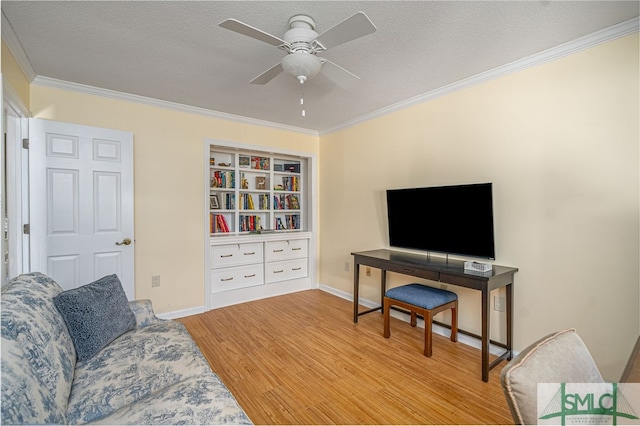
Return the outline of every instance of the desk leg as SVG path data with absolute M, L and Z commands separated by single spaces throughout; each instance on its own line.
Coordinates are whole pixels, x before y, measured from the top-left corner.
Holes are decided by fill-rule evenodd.
M 507 332 L 506 340 L 506 344 L 508 352 L 507 360 L 511 360 L 513 355 L 513 350 L 512 352 L 513 344 L 513 284 L 506 285 L 506 334 Z
M 387 271 L 383 268 L 381 271 L 381 293 L 380 306 L 383 306 L 385 294 L 386 294 L 386 275 Z M 380 311 L 382 315 L 383 313 L 383 309 L 381 309 Z
M 358 323 L 358 318 L 359 296 L 359 264 L 354 262 L 354 289 L 353 293 L 354 301 L 353 299 L 354 307 L 354 323 Z
M 482 379 L 485 383 L 489 381 L 489 352 L 490 330 L 490 322 L 489 318 L 490 308 L 490 293 L 488 289 L 482 289 L 482 330 L 481 334 L 482 346 Z

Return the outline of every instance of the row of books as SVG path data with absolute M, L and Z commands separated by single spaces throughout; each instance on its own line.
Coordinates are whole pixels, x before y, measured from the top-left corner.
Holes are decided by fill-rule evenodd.
M 299 177 L 295 176 L 284 176 L 286 177 L 282 177 L 283 187 L 284 190 L 291 191 L 299 191 L 299 181 L 300 181 Z
M 223 193 L 222 195 L 221 193 L 222 201 L 222 207 L 220 208 L 229 209 L 234 209 L 235 207 L 235 194 L 231 193 Z
M 211 178 L 211 188 L 236 188 L 235 175 L 235 171 L 215 171 Z M 286 176 L 282 178 L 282 188 L 277 185 L 273 188 L 277 190 L 296 191 L 300 190 L 299 185 L 300 179 L 296 176 Z M 266 177 L 256 177 L 256 189 L 261 190 L 266 188 Z M 243 173 L 242 175 L 243 189 L 248 189 L 248 182 Z
M 215 214 L 211 213 L 210 216 L 210 233 L 227 233 L 231 231 L 228 225 L 224 216 L 220 214 Z
M 245 215 L 239 215 L 239 225 L 240 225 L 239 229 L 241 232 L 246 231 L 255 231 L 263 229 L 260 223 L 261 221 L 260 216 L 250 215 L 251 216 Z
M 256 215 L 239 215 L 239 231 L 242 232 L 255 231 L 262 230 L 261 217 Z M 275 227 L 276 230 L 285 230 L 300 229 L 300 215 L 285 215 L 280 217 L 276 218 Z M 231 232 L 224 215 L 211 213 L 210 216 L 210 234 L 221 233 L 227 233 Z
M 282 194 L 280 195 L 274 195 L 274 209 L 278 210 L 291 209 L 296 210 L 300 208 L 298 198 L 296 195 L 292 194 L 286 195 Z
M 255 210 L 255 205 L 253 199 L 253 194 L 240 193 L 240 205 L 243 210 Z M 268 210 L 269 206 L 269 198 L 268 194 L 257 194 L 258 200 L 258 208 L 261 210 Z
M 254 169 L 265 170 L 269 170 L 270 168 L 269 158 L 263 157 L 251 157 L 251 168 Z
M 211 179 L 211 187 L 226 188 L 235 188 L 235 172 L 231 171 L 215 171 Z
M 276 218 L 276 230 L 291 229 L 300 229 L 300 215 L 283 215 L 285 216 Z

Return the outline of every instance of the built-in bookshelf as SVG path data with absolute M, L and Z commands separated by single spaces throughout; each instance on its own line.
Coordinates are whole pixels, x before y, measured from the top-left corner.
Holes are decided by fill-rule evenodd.
M 305 221 L 305 185 L 306 159 L 290 157 L 283 155 L 267 155 L 263 153 L 235 151 L 212 145 L 209 154 L 209 211 L 210 235 L 215 236 L 222 234 L 237 234 L 273 231 L 299 231 L 307 229 Z
M 263 150 L 257 147 L 221 141 L 207 140 L 205 144 L 205 158 L 207 230 L 206 282 L 207 310 L 233 304 L 311 288 L 315 286 L 315 244 L 312 206 L 313 170 L 314 160 L 312 156 L 269 148 Z

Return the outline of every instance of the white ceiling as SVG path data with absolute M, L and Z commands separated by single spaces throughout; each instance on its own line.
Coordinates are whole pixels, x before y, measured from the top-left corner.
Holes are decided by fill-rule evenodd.
M 21 47 L 37 81 L 63 81 L 235 115 L 321 133 L 381 112 L 474 76 L 522 59 L 639 17 L 639 1 L 61 1 L 3 1 L 3 41 L 12 30 L 12 50 Z M 340 87 L 321 74 L 304 84 L 306 117 L 302 117 L 300 103 L 301 85 L 284 72 L 266 85 L 252 85 L 249 81 L 280 61 L 285 53 L 273 46 L 219 27 L 221 21 L 233 17 L 282 39 L 292 15 L 306 14 L 314 18 L 319 34 L 358 11 L 364 11 L 378 29 L 374 33 L 327 50 L 323 56 L 359 76 L 360 80 L 348 90 Z

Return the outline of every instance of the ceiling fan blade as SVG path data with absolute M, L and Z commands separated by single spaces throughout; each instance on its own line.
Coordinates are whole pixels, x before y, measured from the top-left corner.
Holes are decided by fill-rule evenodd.
M 354 85 L 360 78 L 354 74 L 342 67 L 324 58 L 320 58 L 324 64 L 322 68 L 322 73 L 331 80 L 338 85 L 344 89 L 348 89 Z
M 227 19 L 219 24 L 220 27 L 236 32 L 241 34 L 264 42 L 274 46 L 280 46 L 286 44 L 284 40 L 244 23 L 234 19 Z
M 252 80 L 251 79 L 250 84 L 266 84 L 282 72 L 283 70 L 281 63 L 279 63 L 264 72 Z
M 357 13 L 348 18 L 325 31 L 316 38 L 316 40 L 324 49 L 328 49 L 374 32 L 376 31 L 376 27 L 363 12 L 357 12 Z

